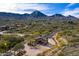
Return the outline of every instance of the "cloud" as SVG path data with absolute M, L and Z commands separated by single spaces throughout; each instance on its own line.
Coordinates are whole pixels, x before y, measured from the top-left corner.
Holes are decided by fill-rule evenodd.
M 79 8 L 74 8 L 76 9 L 70 10 L 64 9 L 66 10 L 61 13 L 66 16 L 71 15 L 79 18 Z
M 61 12 L 62 14 L 66 16 L 71 15 L 79 18 L 79 7 L 72 10 L 70 10 L 70 6 L 71 7 L 77 3 L 71 3 L 69 4 L 65 7 L 64 11 Z M 68 8 L 69 8 L 69 9 L 68 10 Z
M 37 10 L 41 11 L 49 9 L 48 7 L 43 4 L 39 4 L 35 3 L 36 4 L 30 3 L 8 3 L 10 4 L 6 3 L 1 3 L 0 6 L 0 12 L 8 12 L 19 13 L 23 14 L 24 13 L 31 13 L 35 10 Z
M 15 11 L 27 11 L 25 12 L 30 11 L 31 12 L 35 10 L 40 10 L 38 11 L 47 10 L 49 8 L 43 4 L 16 4 L 16 7 L 14 7 L 18 10 Z
M 69 7 L 74 5 L 75 4 L 77 3 L 71 3 L 69 4 L 65 7 Z
M 4 12 L 5 11 L 11 11 L 15 10 L 15 4 L 10 4 L 0 3 L 0 11 Z
M 16 8 L 21 10 L 28 9 L 32 9 L 41 10 L 45 9 L 45 6 L 37 4 L 16 4 Z

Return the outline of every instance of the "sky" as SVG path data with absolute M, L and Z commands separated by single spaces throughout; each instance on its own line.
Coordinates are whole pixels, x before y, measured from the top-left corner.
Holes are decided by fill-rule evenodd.
M 62 14 L 66 16 L 71 15 L 79 18 L 79 3 L 0 3 L 0 12 L 5 12 L 18 13 L 22 14 L 26 13 L 30 13 L 29 14 L 36 10 L 40 11 L 45 14 L 49 16 L 53 15 L 54 14 Z

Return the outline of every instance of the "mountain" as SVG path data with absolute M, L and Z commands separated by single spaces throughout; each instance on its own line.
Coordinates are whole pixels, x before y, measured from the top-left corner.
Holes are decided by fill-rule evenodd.
M 79 19 L 73 16 L 69 15 L 69 16 L 66 17 L 71 20 L 74 20 Z
M 36 10 L 30 14 L 24 13 L 26 14 L 21 14 L 13 13 L 1 12 L 0 13 L 0 20 L 21 20 L 34 19 L 36 18 L 37 21 L 37 19 L 46 20 L 44 19 L 50 20 L 48 19 L 53 20 L 51 19 L 58 20 L 72 20 L 79 19 L 75 17 L 70 15 L 69 16 L 65 16 L 61 14 L 55 14 L 51 16 L 48 16 L 37 10 Z
M 51 16 L 49 16 L 56 20 L 66 20 L 66 17 L 64 15 L 60 14 L 55 14 Z
M 46 17 L 46 15 L 41 12 L 37 10 L 32 13 L 31 14 L 32 17 Z
M 66 17 L 63 15 L 59 14 L 55 14 L 50 17 Z
M 28 17 L 30 15 L 26 13 L 25 14 L 21 14 L 13 13 L 1 12 L 0 13 L 0 19 L 7 20 L 11 20 L 20 19 L 18 20 L 23 19 L 24 19 Z

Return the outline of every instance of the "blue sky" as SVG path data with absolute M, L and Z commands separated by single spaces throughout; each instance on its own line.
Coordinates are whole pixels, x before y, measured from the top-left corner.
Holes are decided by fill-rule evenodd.
M 11 3 L 8 4 L 0 3 L 0 12 L 8 12 L 17 13 L 24 14 L 25 13 L 29 13 L 29 14 L 36 10 L 38 10 L 47 15 L 60 14 L 62 14 L 66 16 L 71 15 L 77 17 L 79 17 L 79 3 L 13 3 L 9 4 Z

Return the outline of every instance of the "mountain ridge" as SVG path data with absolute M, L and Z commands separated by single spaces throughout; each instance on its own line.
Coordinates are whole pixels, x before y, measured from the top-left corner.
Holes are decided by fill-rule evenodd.
M 66 19 L 64 18 L 71 19 L 79 19 L 79 18 L 76 17 L 71 15 L 67 16 L 65 16 L 61 14 L 55 14 L 51 16 L 47 16 L 47 15 L 37 10 L 34 11 L 30 14 L 26 13 L 22 14 L 16 13 L 4 12 L 0 12 L 0 19 L 26 19 L 31 17 L 35 18 L 39 18 L 43 17 L 41 18 L 45 17 L 44 18 L 46 17 L 51 18 L 49 17 L 57 18 L 61 18 Z

